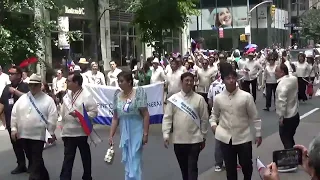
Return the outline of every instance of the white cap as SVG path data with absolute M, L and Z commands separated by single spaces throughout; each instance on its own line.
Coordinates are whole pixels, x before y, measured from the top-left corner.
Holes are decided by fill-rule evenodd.
M 80 66 L 76 65 L 75 64 L 74 71 L 81 71 L 81 70 Z
M 151 62 L 154 63 L 158 63 L 159 64 L 160 63 L 158 58 L 153 58 L 155 59 Z

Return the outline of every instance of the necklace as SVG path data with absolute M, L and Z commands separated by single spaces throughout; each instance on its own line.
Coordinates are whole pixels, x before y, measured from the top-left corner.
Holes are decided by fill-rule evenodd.
M 127 98 L 132 94 L 133 90 L 133 87 L 132 90 L 127 94 L 126 95 L 123 91 L 123 95 L 126 99 Z

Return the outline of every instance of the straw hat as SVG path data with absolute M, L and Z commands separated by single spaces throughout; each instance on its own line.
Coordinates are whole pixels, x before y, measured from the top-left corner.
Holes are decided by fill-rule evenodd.
M 32 74 L 30 77 L 29 84 L 41 84 L 42 82 L 41 76 L 40 76 L 36 74 Z

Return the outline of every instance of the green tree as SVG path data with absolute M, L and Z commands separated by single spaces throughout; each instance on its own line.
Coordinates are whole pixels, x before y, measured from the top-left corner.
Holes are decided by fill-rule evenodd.
M 127 3 L 123 4 L 130 7 L 126 11 L 134 13 L 134 19 L 132 23 L 138 28 L 139 33 L 141 37 L 141 41 L 146 43 L 156 49 L 157 52 L 162 53 L 163 48 L 163 42 L 165 33 L 169 32 L 177 31 L 181 32 L 184 27 L 189 20 L 189 16 L 199 14 L 198 10 L 196 9 L 196 5 L 199 0 L 127 0 Z
M 39 45 L 38 39 L 50 36 L 51 31 L 58 29 L 56 21 L 39 20 L 35 20 L 34 15 L 35 10 L 36 12 L 36 7 L 40 7 L 53 13 L 59 14 L 63 13 L 64 5 L 72 8 L 81 7 L 83 0 L 69 0 L 65 1 L 61 0 L 1 0 L 0 3 L 0 63 L 1 65 L 13 63 L 18 64 L 23 60 L 29 57 L 33 56 L 37 56 L 37 52 L 43 52 Z M 72 40 L 77 33 L 70 32 L 70 37 Z
M 302 30 L 301 35 L 306 38 L 308 39 L 312 39 L 316 42 L 319 42 L 320 40 L 320 10 L 318 9 L 312 9 L 310 10 L 309 10 L 300 17 L 300 25 L 302 28 Z

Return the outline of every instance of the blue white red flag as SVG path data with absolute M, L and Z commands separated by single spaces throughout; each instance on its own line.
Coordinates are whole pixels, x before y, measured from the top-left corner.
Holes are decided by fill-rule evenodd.
M 76 110 L 75 109 L 75 114 L 77 117 L 81 125 L 83 130 L 88 137 L 90 138 L 91 142 L 95 144 L 95 145 L 102 141 L 96 132 L 94 131 L 92 122 L 88 114 L 84 104 L 82 104 L 83 108 L 83 112 L 82 113 Z

